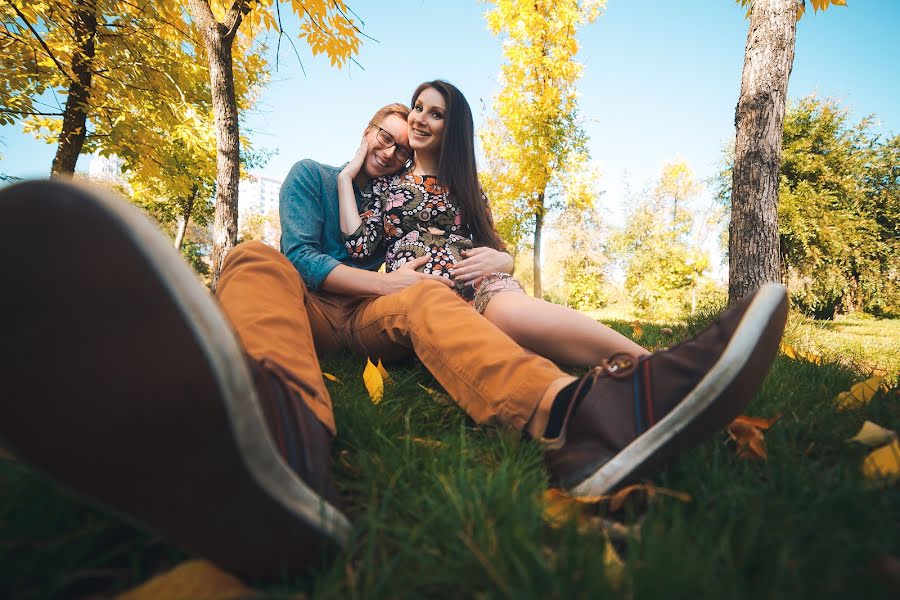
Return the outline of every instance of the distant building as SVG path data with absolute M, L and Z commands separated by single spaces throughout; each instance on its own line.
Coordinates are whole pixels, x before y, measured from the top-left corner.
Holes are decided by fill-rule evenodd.
M 107 157 L 101 155 L 95 152 L 91 157 L 89 165 L 88 174 L 91 179 L 109 182 L 116 184 L 124 184 L 124 179 L 122 176 L 123 161 L 118 156 L 114 155 Z
M 239 237 L 245 241 L 253 239 L 262 241 L 278 249 L 280 234 L 280 225 L 278 217 L 279 195 L 282 181 L 257 174 L 251 174 L 248 178 L 241 181 L 239 185 L 239 200 L 238 204 L 239 212 Z
M 260 215 L 277 214 L 280 189 L 283 181 L 257 174 L 253 174 L 239 183 L 239 212 L 241 218 L 251 215 Z

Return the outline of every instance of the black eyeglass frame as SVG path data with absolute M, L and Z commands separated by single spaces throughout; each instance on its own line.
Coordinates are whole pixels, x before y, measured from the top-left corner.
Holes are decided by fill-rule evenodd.
M 375 125 L 374 126 L 377 130 L 376 137 L 386 148 L 395 147 L 395 154 L 405 163 L 409 162 L 412 158 L 412 151 L 398 144 L 391 134 L 379 126 Z M 381 138 L 383 133 L 383 135 L 386 139 Z

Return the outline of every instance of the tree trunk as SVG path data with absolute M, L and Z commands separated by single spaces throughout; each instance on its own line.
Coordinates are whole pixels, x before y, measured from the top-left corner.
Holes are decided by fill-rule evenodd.
M 781 270 L 777 221 L 778 187 L 788 83 L 794 56 L 796 28 L 797 0 L 754 0 L 751 8 L 740 94 L 735 117 L 736 138 L 733 174 L 731 221 L 729 227 L 729 303 L 734 304 L 766 282 L 780 280 Z
M 213 108 L 215 117 L 217 148 L 217 169 L 215 211 L 213 230 L 211 288 L 215 290 L 224 258 L 236 243 L 238 230 L 238 189 L 240 170 L 239 124 L 234 85 L 232 53 L 233 40 L 242 19 L 243 2 L 235 2 L 229 10 L 224 23 L 220 23 L 215 20 L 209 5 L 205 0 L 188 0 L 189 10 L 203 36 L 209 65 Z
M 542 299 L 541 267 L 541 245 L 543 218 L 542 210 L 543 210 L 544 193 L 539 194 L 539 209 L 536 213 L 534 233 L 533 270 L 533 293 L 535 298 Z
M 86 125 L 92 80 L 92 64 L 95 53 L 95 43 L 97 31 L 97 7 L 96 0 L 78 0 L 74 4 L 73 39 L 76 46 L 72 59 L 72 79 L 69 86 L 63 118 L 63 122 L 56 153 L 51 168 L 51 177 L 68 176 L 73 174 L 86 137 Z
M 174 242 L 174 247 L 180 251 L 183 241 L 198 191 L 196 187 L 195 187 L 184 208 L 181 219 L 179 221 L 178 228 Z

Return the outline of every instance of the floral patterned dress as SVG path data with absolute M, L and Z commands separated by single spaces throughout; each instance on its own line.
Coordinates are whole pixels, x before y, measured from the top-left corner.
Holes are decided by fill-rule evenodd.
M 464 258 L 460 252 L 474 247 L 473 239 L 462 225 L 459 208 L 451 194 L 432 176 L 421 176 L 408 172 L 376 179 L 369 190 L 363 193 L 365 203 L 361 214 L 362 224 L 353 234 L 343 236 L 350 257 L 359 258 L 370 256 L 383 242 L 386 247 L 386 271 L 394 271 L 410 260 L 425 256 L 430 260 L 417 270 L 451 279 L 452 267 Z M 506 273 L 493 273 L 483 278 L 478 288 L 468 283 L 454 282 L 454 290 L 481 313 L 493 295 L 501 290 L 525 293 L 518 281 Z

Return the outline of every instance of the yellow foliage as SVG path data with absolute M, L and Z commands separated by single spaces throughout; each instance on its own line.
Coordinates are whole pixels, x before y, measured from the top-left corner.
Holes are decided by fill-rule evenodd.
M 885 444 L 897 437 L 896 432 L 882 427 L 870 421 L 865 421 L 855 436 L 847 440 L 849 442 L 856 442 L 869 447 L 877 447 Z

